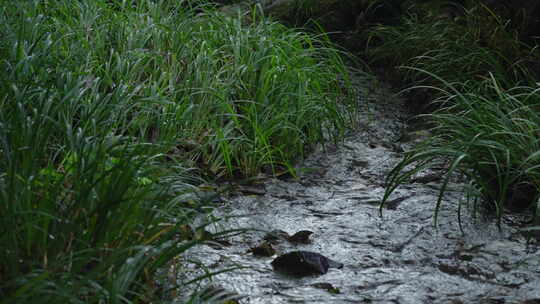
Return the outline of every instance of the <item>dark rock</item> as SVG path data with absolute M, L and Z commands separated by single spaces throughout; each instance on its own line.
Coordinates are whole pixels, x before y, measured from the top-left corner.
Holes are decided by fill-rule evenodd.
M 272 261 L 273 270 L 294 275 L 303 276 L 317 274 L 326 274 L 329 268 L 342 268 L 343 264 L 332 260 L 318 253 L 306 251 L 293 251 L 280 256 Z
M 286 240 L 292 243 L 298 243 L 307 244 L 311 243 L 310 236 L 314 232 L 306 230 L 302 230 L 297 232 L 291 236 L 286 232 L 282 230 L 273 230 L 264 236 L 264 240 L 270 242 L 275 243 L 281 240 Z
M 306 230 L 301 230 L 296 233 L 288 238 L 289 241 L 293 243 L 298 243 L 307 244 L 311 243 L 311 240 L 309 238 L 312 233 L 314 232 Z
M 271 243 L 267 242 L 263 242 L 257 246 L 250 248 L 249 252 L 253 253 L 253 255 L 258 256 L 270 257 L 276 253 L 275 249 L 273 248 Z

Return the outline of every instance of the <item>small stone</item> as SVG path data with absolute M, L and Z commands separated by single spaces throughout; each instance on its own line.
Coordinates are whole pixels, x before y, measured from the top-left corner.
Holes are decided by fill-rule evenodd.
M 307 244 L 311 243 L 311 240 L 309 238 L 312 233 L 314 232 L 306 230 L 301 230 L 296 233 L 288 238 L 289 241 L 293 243 L 298 243 Z
M 274 248 L 273 249 L 272 244 L 266 241 L 257 246 L 251 248 L 247 251 L 253 253 L 253 255 L 258 256 L 268 257 L 273 256 L 276 252 Z

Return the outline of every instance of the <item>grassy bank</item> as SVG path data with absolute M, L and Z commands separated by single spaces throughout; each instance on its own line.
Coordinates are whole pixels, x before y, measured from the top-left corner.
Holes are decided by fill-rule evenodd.
M 452 14 L 448 14 L 448 7 L 410 6 L 399 25 L 374 27 L 369 33 L 368 40 L 373 46 L 368 52 L 376 64 L 392 62 L 387 68 L 396 68 L 394 73 L 408 89 L 411 106 L 420 108 L 425 101 L 421 96 L 428 97 L 433 112 L 420 116 L 431 123 L 434 136 L 418 147 L 408 152 L 402 162 L 398 164 L 388 177 L 388 188 L 385 199 L 401 184 L 407 181 L 417 173 L 427 168 L 440 167 L 441 161 L 446 164 L 441 195 L 445 192 L 447 184 L 455 173 L 459 172 L 468 182 L 465 189 L 475 211 L 496 215 L 499 221 L 506 211 L 525 211 L 534 218 L 540 213 L 540 207 L 537 202 L 540 192 L 540 117 L 538 113 L 540 102 L 540 89 L 538 85 L 540 55 L 536 38 L 523 40 L 526 24 L 515 21 L 526 19 L 527 11 L 520 12 L 522 16 L 506 16 L 507 11 L 500 11 L 477 2 L 466 2 L 465 7 L 454 4 Z
M 325 42 L 255 17 L 252 24 L 242 24 L 239 18 L 225 17 L 206 7 L 191 8 L 181 1 L 56 1 L 5 2 L 0 9 L 0 122 L 0 298 L 2 303 L 140 303 L 160 301 L 168 293 L 155 286 L 154 271 L 190 247 L 204 240 L 180 233 L 198 214 L 193 207 L 200 202 L 183 203 L 178 197 L 202 183 L 202 177 L 220 178 L 251 175 L 261 171 L 273 172 L 287 170 L 314 144 L 328 139 L 337 140 L 350 119 L 343 110 L 353 106 L 346 97 L 347 79 L 339 55 Z

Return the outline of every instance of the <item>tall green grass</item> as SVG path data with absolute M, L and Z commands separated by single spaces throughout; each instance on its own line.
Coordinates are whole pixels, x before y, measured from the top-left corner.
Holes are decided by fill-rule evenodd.
M 160 185 L 159 178 L 164 175 L 157 161 L 160 157 L 156 149 L 127 136 L 115 135 L 114 121 L 108 121 L 106 108 L 112 107 L 107 98 L 97 98 L 83 91 L 84 81 L 71 81 L 67 75 L 57 75 L 58 81 L 64 80 L 60 88 L 41 88 L 31 84 L 12 82 L 12 89 L 6 91 L 1 101 L 0 127 L 0 212 L 1 252 L 0 275 L 2 279 L 0 293 L 4 303 L 61 303 L 74 302 L 95 303 L 100 302 L 125 303 L 152 295 L 145 292 L 154 270 L 196 243 L 192 241 L 177 245 L 171 241 L 177 226 L 190 223 L 186 210 L 171 203 L 174 196 L 166 193 L 168 185 Z M 178 167 L 177 180 L 187 184 L 188 179 L 182 176 L 183 170 Z M 21 71 L 16 76 L 32 77 Z M 167 230 L 161 225 L 171 223 Z M 87 117 L 85 112 L 92 113 L 92 117 Z
M 183 1 L 22 1 L 2 5 L 0 11 L 0 228 L 0 303 L 122 303 L 158 301 L 163 298 L 153 279 L 154 271 L 201 240 L 178 233 L 198 214 L 179 199 L 180 195 L 199 184 L 201 175 L 218 177 L 255 174 L 261 170 L 275 171 L 290 168 L 310 145 L 330 139 L 337 140 L 350 118 L 343 112 L 353 104 L 340 94 L 347 89 L 347 78 L 340 57 L 325 41 L 289 30 L 278 24 L 259 19 L 248 25 L 242 24 L 240 18 L 230 18 L 202 7 L 193 8 Z
M 528 45 L 518 40 L 520 29 L 495 11 L 479 3 L 460 8 L 462 12 L 454 17 L 442 16 L 439 10 L 424 10 L 418 7 L 412 8 L 399 26 L 379 26 L 370 32 L 370 38 L 375 46 L 371 51 L 375 62 L 390 61 L 390 66 L 401 67 L 399 74 L 403 84 L 409 85 L 411 91 L 422 90 L 430 94 L 435 111 L 421 116 L 433 126 L 431 132 L 434 136 L 405 154 L 404 159 L 392 170 L 387 179 L 388 188 L 383 199 L 383 204 L 396 188 L 424 169 L 443 166 L 443 181 L 436 206 L 435 221 L 449 182 L 459 173 L 468 184 L 465 188 L 474 211 L 495 215 L 499 221 L 504 213 L 510 211 L 525 211 L 535 218 L 538 213 L 540 162 L 540 141 L 539 90 L 534 67 L 530 63 L 540 58 L 537 45 Z M 409 101 L 414 107 L 416 100 Z
M 42 36 L 35 37 L 39 45 L 48 43 L 48 60 L 54 64 L 37 72 L 44 73 L 67 70 L 76 78 L 81 76 L 88 85 L 98 81 L 98 92 L 115 92 L 110 98 L 119 98 L 129 105 L 129 111 L 118 112 L 114 120 L 122 123 L 124 134 L 146 137 L 149 142 L 166 141 L 176 146 L 170 153 L 181 153 L 180 158 L 192 158 L 198 165 L 218 176 L 238 174 L 248 175 L 263 169 L 290 168 L 293 161 L 301 157 L 307 147 L 323 140 L 326 132 L 335 140 L 350 120 L 343 108 L 347 109 L 353 106 L 353 98 L 346 98 L 348 79 L 340 56 L 325 40 L 297 32 L 255 16 L 252 24 L 243 27 L 240 18 L 230 18 L 209 10 L 203 13 L 183 12 L 180 4 L 144 1 L 127 5 L 123 14 L 101 2 L 76 2 L 52 5 L 39 4 L 35 10 L 57 11 L 62 12 L 38 22 Z M 17 30 L 6 28 L 6 36 L 12 36 Z
M 396 77 L 402 85 L 408 86 L 425 85 L 446 86 L 435 78 L 418 71 L 423 70 L 429 71 L 455 86 L 471 86 L 493 77 L 504 87 L 511 87 L 515 85 L 526 85 L 535 79 L 535 72 L 530 67 L 529 63 L 538 60 L 538 53 L 535 48 L 525 44 L 519 40 L 519 31 L 507 20 L 502 18 L 494 11 L 478 2 L 467 7 L 457 7 L 459 14 L 453 18 L 445 15 L 444 7 L 437 9 L 427 9 L 420 4 L 411 6 L 399 25 L 390 26 L 384 25 L 377 26 L 366 32 L 367 46 L 366 50 L 372 64 L 398 68 Z M 413 67 L 416 69 L 398 69 L 403 66 Z M 483 89 L 484 85 L 478 85 L 477 89 Z
M 401 184 L 409 181 L 411 177 L 425 169 L 440 165 L 442 160 L 446 165 L 443 169 L 444 177 L 437 203 L 436 216 L 442 202 L 442 198 L 448 184 L 458 172 L 468 182 L 465 189 L 473 203 L 473 210 L 495 214 L 499 220 L 506 211 L 526 211 L 534 217 L 538 214 L 538 200 L 540 196 L 540 115 L 538 111 L 540 104 L 540 87 L 536 86 L 525 86 L 504 90 L 493 77 L 482 91 L 493 93 L 486 96 L 474 90 L 464 92 L 448 83 L 443 87 L 432 88 L 440 91 L 443 97 L 437 101 L 443 104 L 438 111 L 422 116 L 433 122 L 435 126 L 432 130 L 435 135 L 419 146 L 407 152 L 403 160 L 392 170 L 387 179 L 388 187 L 382 202 L 387 200 L 390 194 Z
M 218 175 L 225 172 L 231 175 L 249 175 L 261 170 L 271 171 L 290 169 L 293 162 L 303 156 L 305 148 L 325 139 L 325 133 L 329 134 L 331 139 L 337 139 L 350 120 L 345 111 L 351 108 L 351 100 L 342 94 L 347 91 L 348 80 L 337 75 L 346 75 L 340 58 L 336 51 L 327 47 L 327 42 L 288 29 L 278 24 L 261 20 L 243 29 L 239 19 L 224 18 L 210 13 L 200 21 L 206 28 L 202 31 L 194 28 L 189 38 L 194 46 L 183 56 L 193 63 L 183 81 L 183 99 L 180 103 L 191 104 L 185 113 L 192 116 L 178 120 L 181 124 L 188 119 L 192 125 L 181 130 L 188 134 L 190 140 L 199 145 L 197 159 Z M 198 71 L 204 71 L 216 77 L 201 77 Z M 210 121 L 203 119 L 210 115 L 217 118 Z

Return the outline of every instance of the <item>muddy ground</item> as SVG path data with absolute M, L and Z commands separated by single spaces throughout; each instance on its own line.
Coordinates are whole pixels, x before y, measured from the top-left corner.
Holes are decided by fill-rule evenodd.
M 451 186 L 455 190 L 446 194 L 440 211 L 438 226 L 434 227 L 433 216 L 439 183 L 436 171 L 422 173 L 428 177 L 415 179 L 397 189 L 380 217 L 379 202 L 385 190 L 385 176 L 416 139 L 408 120 L 407 105 L 388 90 L 371 81 L 364 83 L 360 103 L 362 115 L 359 124 L 340 145 L 320 148 L 298 166 L 304 170 L 298 178 L 271 178 L 255 186 L 262 194 L 247 194 L 227 198 L 215 211 L 217 216 L 241 216 L 219 224 L 217 229 L 234 228 L 249 228 L 253 230 L 232 238 L 228 246 L 203 245 L 191 250 L 186 258 L 204 263 L 210 272 L 238 266 L 244 268 L 216 275 L 210 280 L 203 280 L 202 285 L 218 286 L 227 293 L 241 296 L 239 303 L 509 303 L 540 303 L 540 253 L 538 244 L 529 242 L 518 229 L 523 219 L 519 215 L 505 217 L 500 230 L 492 219 L 474 218 L 465 210 L 462 215 L 463 233 L 459 229 L 456 210 L 459 202 L 464 199 L 461 185 L 456 183 Z M 330 269 L 327 274 L 302 277 L 294 277 L 275 272 L 270 263 L 276 256 L 293 250 L 307 250 L 319 253 L 344 264 L 343 269 Z M 300 244 L 283 241 L 274 245 L 277 253 L 270 257 L 258 257 L 247 251 L 262 242 L 265 232 L 280 229 L 292 234 L 300 230 L 313 231 L 310 244 Z M 184 282 L 201 273 L 194 266 L 193 271 L 182 271 L 178 276 L 179 282 Z

